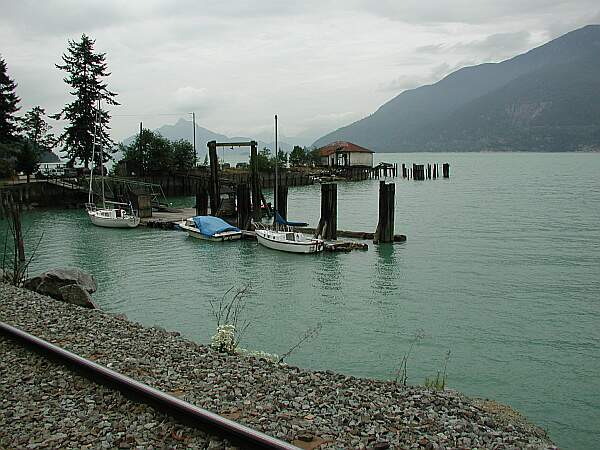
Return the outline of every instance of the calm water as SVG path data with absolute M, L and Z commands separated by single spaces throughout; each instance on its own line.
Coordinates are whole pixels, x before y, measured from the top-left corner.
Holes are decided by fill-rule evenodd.
M 359 376 L 391 378 L 418 328 L 426 333 L 408 364 L 410 383 L 421 383 L 442 367 L 445 351 L 451 350 L 448 385 L 470 395 L 493 398 L 513 406 L 550 431 L 551 437 L 563 448 L 594 448 L 600 436 L 600 154 L 407 154 L 378 156 L 381 160 L 403 162 L 450 162 L 451 179 L 420 182 L 396 180 L 396 230 L 409 236 L 405 244 L 370 246 L 369 251 L 346 254 L 290 255 L 265 249 L 252 242 L 214 244 L 194 240 L 179 232 L 143 229 L 113 230 L 92 227 L 82 211 L 40 211 L 28 214 L 27 222 L 35 226 L 31 237 L 45 231 L 33 272 L 53 266 L 76 266 L 95 275 L 100 286 L 95 298 L 104 310 L 125 313 L 130 319 L 179 331 L 191 338 L 208 344 L 215 327 L 207 300 L 221 297 L 229 287 L 251 285 L 247 315 L 253 322 L 243 341 L 244 347 L 282 354 L 310 327 L 323 323 L 322 333 L 291 356 L 287 362 L 304 367 L 331 369 Z M 378 181 L 365 181 L 338 184 L 339 229 L 375 230 Z M 289 189 L 289 218 L 318 222 L 319 185 Z M 193 204 L 193 199 L 178 199 L 179 203 Z

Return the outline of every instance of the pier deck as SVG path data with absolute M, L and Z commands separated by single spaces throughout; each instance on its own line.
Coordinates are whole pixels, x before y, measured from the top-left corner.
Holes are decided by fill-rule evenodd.
M 196 211 L 195 208 L 179 208 L 168 212 L 158 211 L 160 212 L 152 211 L 152 217 L 146 218 L 142 218 L 140 221 L 140 225 L 154 228 L 173 228 L 174 224 L 181 221 L 196 215 Z

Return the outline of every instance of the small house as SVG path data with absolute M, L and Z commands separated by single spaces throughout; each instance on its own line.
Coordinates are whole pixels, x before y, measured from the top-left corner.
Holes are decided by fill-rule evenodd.
M 318 149 L 318 153 L 320 158 L 320 165 L 332 167 L 373 167 L 373 151 L 347 141 L 338 141 L 327 145 Z

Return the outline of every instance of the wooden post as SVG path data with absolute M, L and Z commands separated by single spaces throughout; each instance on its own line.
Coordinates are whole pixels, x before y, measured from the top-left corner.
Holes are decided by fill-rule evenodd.
M 443 173 L 443 178 L 449 178 L 449 163 L 443 163 L 442 169 Z
M 151 195 L 139 194 L 138 195 L 134 195 L 132 199 L 134 208 L 138 210 L 138 216 L 141 218 L 147 218 L 152 217 Z
M 333 183 L 325 183 L 321 185 L 321 216 L 316 235 L 321 236 L 325 239 L 337 240 L 337 184 Z
M 277 211 L 281 217 L 285 220 L 287 220 L 287 205 L 288 191 L 288 187 L 286 184 L 285 186 L 280 184 L 277 191 Z
M 251 201 L 250 192 L 251 190 L 249 184 L 237 184 L 237 223 L 239 228 L 245 230 L 249 229 L 251 218 Z
M 374 243 L 379 243 L 394 242 L 394 237 L 395 204 L 395 183 L 386 184 L 384 181 L 380 182 L 379 197 L 379 215 L 378 224 L 374 236 Z
M 196 190 L 196 215 L 204 216 L 208 214 L 209 195 L 207 190 L 205 186 L 199 183 Z
M 207 144 L 209 153 L 210 167 L 210 205 L 211 215 L 216 216 L 220 205 L 220 197 L 219 174 L 218 160 L 216 148 L 216 141 L 209 141 Z
M 250 175 L 252 202 L 252 216 L 254 220 L 260 220 L 262 215 L 261 208 L 261 199 L 260 184 L 258 169 L 257 142 L 252 140 L 251 145 L 250 168 Z

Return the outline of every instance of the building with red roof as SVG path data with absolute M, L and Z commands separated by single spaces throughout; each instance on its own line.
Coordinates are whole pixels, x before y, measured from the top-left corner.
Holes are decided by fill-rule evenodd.
M 321 165 L 333 167 L 373 167 L 373 151 L 347 141 L 338 141 L 327 145 L 318 149 Z

